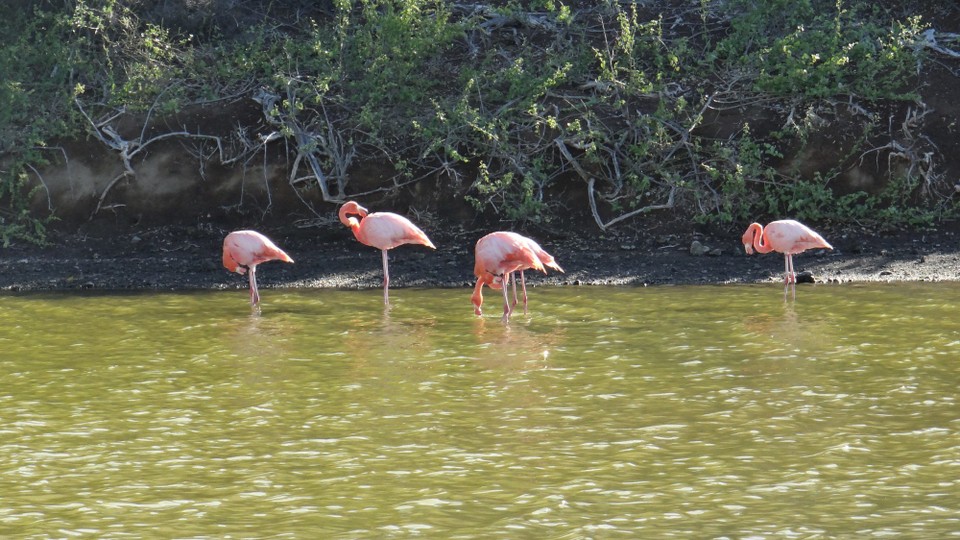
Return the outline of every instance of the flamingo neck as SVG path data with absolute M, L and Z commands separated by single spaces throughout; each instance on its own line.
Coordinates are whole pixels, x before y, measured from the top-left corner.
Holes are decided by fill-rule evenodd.
M 474 291 L 472 295 L 471 300 L 475 307 L 475 314 L 479 316 L 482 315 L 482 311 L 481 307 L 483 302 L 482 288 L 484 284 L 483 278 L 478 278 Z
M 343 225 L 347 226 L 355 230 L 359 225 L 359 220 L 353 216 L 358 215 L 362 217 L 364 214 L 355 211 L 348 206 L 350 205 L 345 205 L 339 210 L 338 215 L 339 219 Z
M 353 233 L 359 237 L 360 229 L 360 221 L 354 217 L 350 217 L 345 223 L 353 232 Z
M 355 216 L 351 215 L 342 208 L 339 213 L 339 218 L 342 224 L 350 228 L 356 237 L 360 240 L 360 222 Z
M 765 236 L 763 228 L 759 223 L 755 223 L 750 226 L 753 232 L 753 243 L 752 243 L 754 250 L 761 254 L 764 254 L 773 251 L 773 247 L 769 245 Z

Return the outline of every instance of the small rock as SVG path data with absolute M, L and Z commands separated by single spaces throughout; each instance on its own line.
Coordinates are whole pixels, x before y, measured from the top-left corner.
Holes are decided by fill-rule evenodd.
M 656 238 L 656 243 L 659 245 L 667 245 L 673 243 L 676 239 L 674 235 L 661 235 Z
M 718 257 L 722 255 L 722 250 L 718 248 L 717 248 L 710 250 L 707 255 L 714 257 Z
M 703 245 L 700 241 L 694 240 L 691 244 L 689 250 L 691 255 L 696 256 L 702 256 L 710 252 L 710 248 Z

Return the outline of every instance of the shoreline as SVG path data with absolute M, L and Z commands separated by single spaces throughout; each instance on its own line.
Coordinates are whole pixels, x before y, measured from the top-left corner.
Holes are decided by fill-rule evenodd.
M 0 292 L 211 290 L 246 288 L 246 277 L 230 273 L 220 265 L 220 248 L 226 230 L 168 226 L 135 232 L 98 237 L 76 234 L 56 235 L 49 246 L 16 245 L 0 250 Z M 640 233 L 538 239 L 543 247 L 556 257 L 567 273 L 527 274 L 532 286 L 620 285 L 625 286 L 697 285 L 745 283 L 775 283 L 783 280 L 783 257 L 776 253 L 746 256 L 737 236 L 709 237 L 693 233 L 657 237 Z M 960 248 L 955 231 L 944 229 L 933 232 L 866 236 L 840 234 L 830 240 L 836 249 L 810 251 L 794 256 L 797 273 L 809 272 L 817 283 L 960 281 Z M 269 262 L 257 269 L 261 288 L 322 288 L 361 289 L 382 287 L 382 268 L 379 251 L 360 244 L 346 231 L 266 229 L 262 230 L 295 259 L 296 263 Z M 417 246 L 402 246 L 390 252 L 391 288 L 418 287 L 473 287 L 473 244 L 482 232 L 462 231 L 433 235 L 436 251 Z M 695 240 L 705 247 L 704 254 L 692 255 L 690 247 Z

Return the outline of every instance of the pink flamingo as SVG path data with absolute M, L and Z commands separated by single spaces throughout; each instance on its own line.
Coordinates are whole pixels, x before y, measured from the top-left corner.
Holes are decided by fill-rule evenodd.
M 382 254 L 384 277 L 384 303 L 389 304 L 388 291 L 389 287 L 388 250 L 404 244 L 418 244 L 426 246 L 432 249 L 437 249 L 424 232 L 406 218 L 390 212 L 379 212 L 371 213 L 354 201 L 349 201 L 342 206 L 339 211 L 339 218 L 341 222 L 352 230 L 357 240 L 364 244 L 381 250 Z M 354 215 L 360 216 L 359 221 Z
M 295 262 L 288 255 L 265 236 L 255 231 L 249 230 L 233 231 L 225 237 L 223 245 L 223 265 L 230 271 L 242 274 L 249 270 L 249 279 L 251 306 L 257 306 L 260 301 L 256 279 L 256 265 L 273 260 L 279 260 L 290 263 Z
M 793 220 L 780 220 L 771 222 L 764 228 L 758 223 L 752 223 L 741 238 L 746 252 L 749 256 L 755 250 L 759 253 L 767 253 L 774 251 L 785 254 L 785 285 L 796 283 L 796 275 L 794 269 L 792 256 L 808 249 L 823 248 L 833 250 L 832 246 L 819 234 L 800 222 Z
M 471 300 L 475 307 L 476 316 L 482 315 L 481 307 L 483 302 L 482 289 L 484 283 L 494 289 L 502 288 L 504 299 L 504 310 L 502 321 L 508 321 L 513 310 L 509 300 L 507 289 L 513 272 L 520 271 L 523 289 L 524 307 L 526 311 L 527 296 L 523 274 L 524 269 L 534 269 L 546 273 L 547 266 L 563 273 L 562 268 L 556 263 L 554 258 L 531 239 L 512 232 L 499 231 L 491 233 L 478 240 L 475 249 L 475 273 L 477 281 Z M 513 277 L 515 301 L 516 305 L 516 283 Z

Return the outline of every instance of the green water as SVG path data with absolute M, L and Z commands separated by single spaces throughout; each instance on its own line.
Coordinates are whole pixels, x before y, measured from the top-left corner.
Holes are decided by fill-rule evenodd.
M 533 288 L 529 315 L 501 325 L 494 294 L 483 319 L 473 316 L 469 290 L 395 290 L 385 314 L 380 291 L 263 291 L 263 313 L 252 315 L 245 291 L 182 294 L 0 296 L 0 538 L 854 538 L 882 536 L 921 538 L 960 537 L 960 333 L 956 321 L 960 284 L 800 287 L 796 302 L 786 302 L 776 285 L 676 288 Z

